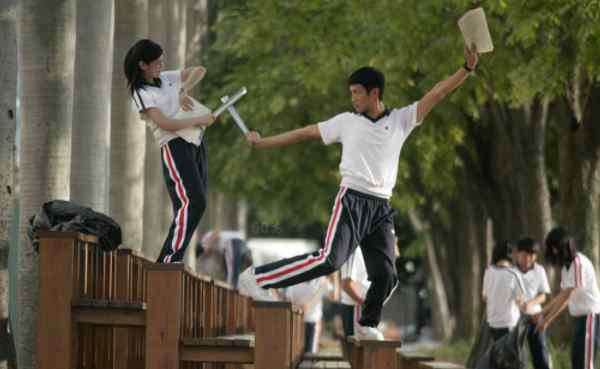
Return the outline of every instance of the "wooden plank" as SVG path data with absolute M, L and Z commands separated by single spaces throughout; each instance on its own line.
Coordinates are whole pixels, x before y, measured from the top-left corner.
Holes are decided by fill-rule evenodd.
M 182 313 L 182 305 L 183 293 L 182 289 L 183 279 L 183 264 L 177 268 L 159 268 L 152 264 L 148 270 L 148 277 L 146 341 L 145 369 L 179 369 L 181 360 L 179 356 Z
M 254 301 L 253 299 L 252 306 L 254 309 L 259 308 L 263 309 L 267 308 L 276 309 L 286 308 L 291 310 L 293 305 L 289 302 L 285 301 Z
M 419 368 L 424 369 L 463 369 L 466 367 L 463 365 L 461 365 L 453 363 L 447 362 L 430 361 L 428 362 L 420 362 L 419 364 Z
M 74 308 L 72 312 L 73 320 L 78 323 L 88 323 L 97 325 L 118 326 L 145 326 L 146 322 L 145 310 L 135 311 L 131 309 L 109 308 L 94 308 L 82 307 L 80 308 Z
M 201 362 L 224 363 L 247 363 L 249 364 L 254 362 L 254 351 L 252 348 L 232 347 L 188 346 L 184 346 L 181 350 L 181 360 L 191 362 Z
M 77 358 L 76 353 L 72 352 L 73 344 L 77 335 L 76 326 L 72 324 L 71 306 L 74 290 L 73 256 L 76 245 L 78 234 L 72 235 L 68 238 L 40 231 L 39 264 L 39 306 L 37 324 L 37 363 L 39 369 L 71 369 Z
M 399 348 L 402 346 L 402 342 L 398 340 L 366 340 L 360 339 L 355 336 L 348 337 L 348 341 L 355 345 L 359 346 L 368 347 L 374 346 L 379 347 L 386 347 Z
M 57 231 L 41 230 L 36 231 L 36 237 L 41 240 L 42 238 L 49 239 L 56 239 L 71 240 L 75 241 L 78 240 L 91 243 L 97 244 L 98 240 L 97 236 L 70 231 Z
M 426 355 L 414 352 L 407 352 L 397 351 L 397 363 L 399 369 L 419 369 L 419 363 L 426 361 L 432 361 L 436 359 L 432 356 Z
M 343 361 L 346 359 L 341 355 L 335 354 L 313 353 L 305 353 L 303 357 L 305 359 L 303 360 L 322 361 Z

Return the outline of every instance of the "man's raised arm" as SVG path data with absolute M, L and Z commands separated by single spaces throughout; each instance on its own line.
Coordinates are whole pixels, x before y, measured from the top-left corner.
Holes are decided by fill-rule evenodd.
M 451 76 L 436 84 L 433 89 L 428 92 L 418 103 L 417 110 L 417 122 L 422 122 L 430 111 L 451 92 L 461 85 L 466 79 L 471 71 L 475 70 L 478 60 L 478 55 L 473 46 L 472 50 L 465 46 L 465 57 L 466 61 L 464 66 L 462 67 Z
M 300 142 L 310 140 L 317 140 L 322 138 L 318 126 L 314 124 L 308 126 L 272 136 L 263 138 L 256 132 L 249 132 L 246 136 L 248 142 L 256 148 L 271 148 L 287 146 Z

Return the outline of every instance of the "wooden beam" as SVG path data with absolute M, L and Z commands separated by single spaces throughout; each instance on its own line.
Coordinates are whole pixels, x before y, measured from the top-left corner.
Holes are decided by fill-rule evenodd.
M 146 326 L 146 314 L 144 310 L 135 311 L 128 309 L 115 309 L 99 308 L 75 307 L 72 312 L 74 321 L 78 323 L 87 323 L 99 325 L 116 326 Z
M 183 346 L 181 350 L 181 361 L 198 362 L 229 363 L 239 363 L 250 364 L 254 362 L 254 348 L 248 348 L 228 346 Z

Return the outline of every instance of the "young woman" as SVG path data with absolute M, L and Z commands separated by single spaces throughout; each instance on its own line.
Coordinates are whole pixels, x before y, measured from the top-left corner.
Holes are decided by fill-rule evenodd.
M 204 77 L 206 70 L 201 66 L 175 71 L 164 71 L 163 51 L 161 46 L 150 40 L 144 39 L 137 42 L 128 52 L 125 58 L 124 69 L 131 95 L 137 109 L 148 125 L 161 148 L 161 158 L 166 185 L 173 205 L 174 217 L 159 257 L 158 262 L 166 263 L 181 262 L 192 235 L 206 208 L 207 188 L 207 161 L 206 150 L 202 137 L 203 129 L 214 122 L 214 117 L 209 113 L 197 114 L 185 119 L 175 119 L 180 109 L 191 111 L 194 107 L 194 101 L 187 96 L 187 92 Z
M 599 339 L 600 292 L 598 287 L 594 265 L 586 256 L 578 251 L 574 239 L 562 228 L 558 227 L 551 230 L 546 238 L 546 259 L 552 266 L 561 268 L 561 292 L 547 304 L 540 314 L 535 317 L 538 331 L 544 331 L 568 305 L 570 314 L 573 318 L 574 331 L 571 355 L 572 369 L 593 369 L 595 355 Z
M 484 274 L 483 287 L 483 299 L 486 304 L 487 323 L 490 325 L 490 331 L 494 342 L 509 332 L 517 323 L 520 317 L 519 305 L 521 304 L 524 287 L 521 278 L 513 268 L 510 255 L 512 246 L 509 242 L 499 242 L 494 248 L 492 254 L 492 263 L 486 270 Z

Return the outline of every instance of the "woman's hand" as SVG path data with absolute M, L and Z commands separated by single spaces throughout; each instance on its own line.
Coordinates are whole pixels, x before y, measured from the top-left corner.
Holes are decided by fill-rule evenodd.
M 179 100 L 181 109 L 184 111 L 192 111 L 194 106 L 193 102 L 190 97 L 186 94 L 180 94 Z

